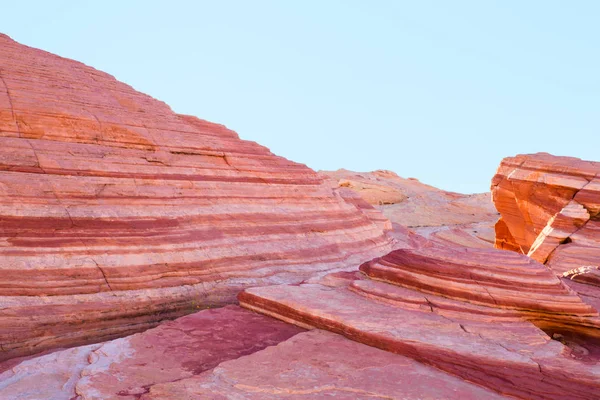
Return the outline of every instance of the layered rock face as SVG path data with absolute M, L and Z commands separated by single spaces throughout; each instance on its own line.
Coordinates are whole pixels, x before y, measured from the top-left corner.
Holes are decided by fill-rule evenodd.
M 360 271 L 338 272 L 311 279 L 299 285 L 278 285 L 246 289 L 239 297 L 242 306 L 267 315 L 263 316 L 232 306 L 199 312 L 135 335 L 103 343 L 58 351 L 39 357 L 0 363 L 0 396 L 28 399 L 273 399 L 278 398 L 301 399 L 337 398 L 468 399 L 522 398 L 527 399 L 595 399 L 600 388 L 600 347 L 598 339 L 600 323 L 596 309 L 584 303 L 544 266 L 520 254 L 496 250 L 445 246 L 409 231 L 400 249 L 361 265 Z M 292 323 L 278 322 L 268 316 Z
M 390 240 L 384 233 L 385 221 L 370 205 L 345 200 L 352 197 L 333 190 L 311 169 L 276 156 L 257 143 L 240 140 L 237 134 L 223 126 L 173 112 L 166 104 L 138 92 L 104 73 L 73 61 L 18 44 L 5 36 L 0 36 L 0 344 L 0 360 L 53 347 L 104 340 L 149 328 L 161 320 L 176 317 L 206 306 L 233 302 L 238 291 L 247 286 L 297 282 L 323 271 L 343 269 L 390 250 Z
M 479 248 L 488 248 L 494 245 L 494 225 L 498 218 L 498 213 L 494 207 L 489 193 L 469 195 L 445 191 L 422 183 L 413 178 L 405 179 L 390 171 L 380 170 L 367 173 L 360 173 L 341 169 L 336 171 L 321 171 L 320 173 L 328 178 L 332 187 L 344 188 L 353 191 L 380 211 L 391 221 L 395 231 L 400 231 L 398 239 L 402 240 L 404 227 L 407 227 L 423 236 L 442 243 Z
M 108 342 L 69 349 L 23 361 L 4 372 L 0 363 L 0 398 L 70 400 L 196 399 L 327 399 L 332 397 L 346 399 L 399 398 L 496 399 L 502 396 L 405 357 L 354 342 L 336 334 L 318 330 L 305 332 L 300 328 L 232 306 L 207 310 L 166 323 L 142 333 Z
M 495 204 L 502 217 L 495 226 L 496 246 L 516 252 L 493 249 L 493 224 L 498 216 L 487 194 L 465 195 L 443 191 L 385 170 L 363 174 L 343 170 L 319 173 L 277 156 L 222 126 L 172 112 L 169 107 L 90 67 L 18 44 L 0 34 L 0 398 L 39 399 L 320 399 L 424 398 L 465 399 L 597 399 L 600 392 L 600 273 L 598 267 L 599 198 L 598 163 L 540 155 L 504 159 L 492 186 Z M 154 328 L 160 321 L 192 313 Z
M 496 247 L 521 252 L 540 262 L 545 263 L 560 275 L 582 267 L 597 267 L 600 263 L 600 163 L 540 153 L 506 158 L 502 162 L 492 182 L 492 192 L 495 205 L 502 216 L 496 226 Z
M 307 329 L 319 328 L 337 333 L 359 342 L 411 358 L 502 394 L 527 399 L 595 399 L 600 389 L 600 322 L 597 309 L 583 301 L 543 265 L 520 254 L 491 249 L 478 249 L 445 245 L 412 235 L 408 247 L 363 264 L 360 268 L 364 275 L 351 274 L 331 276 L 296 286 L 287 285 L 246 289 L 239 297 L 241 306 L 290 322 Z

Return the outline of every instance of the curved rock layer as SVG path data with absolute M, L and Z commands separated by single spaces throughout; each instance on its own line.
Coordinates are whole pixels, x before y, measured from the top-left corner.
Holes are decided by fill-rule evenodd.
M 448 248 L 413 236 L 409 241 L 414 248 L 401 249 L 362 265 L 359 269 L 367 275 L 361 278 L 352 274 L 330 276 L 297 286 L 286 285 L 246 289 L 239 296 L 241 306 L 308 328 L 326 329 L 363 343 L 409 357 L 506 395 L 530 399 L 595 399 L 600 389 L 600 321 L 597 310 L 584 302 L 543 265 L 522 255 L 492 249 Z
M 309 168 L 277 156 L 254 142 L 244 141 L 224 126 L 177 114 L 165 104 L 139 92 L 108 75 L 80 63 L 18 44 L 4 35 L 0 40 L 0 360 L 55 346 L 97 341 L 145 329 L 162 320 L 188 313 L 202 306 L 230 303 L 241 288 L 259 284 L 298 282 L 317 272 L 347 267 L 389 250 L 390 240 L 384 233 L 385 220 L 366 204 L 357 205 L 323 183 L 323 179 Z
M 554 156 L 543 153 L 504 158 L 492 182 L 492 193 L 494 203 L 501 216 L 496 226 L 496 247 L 520 252 L 548 265 L 559 275 L 581 267 L 600 265 L 600 163 L 582 160 L 575 158 Z
M 496 309 L 501 309 L 503 313 L 520 316 L 533 322 L 538 326 L 546 330 L 565 330 L 591 334 L 600 337 L 600 323 L 597 310 L 585 303 L 557 278 L 550 273 L 544 265 L 514 253 L 489 250 L 450 248 L 434 246 L 420 249 L 400 249 L 361 265 L 360 270 L 373 279 L 459 301 L 492 308 L 492 314 L 497 314 Z

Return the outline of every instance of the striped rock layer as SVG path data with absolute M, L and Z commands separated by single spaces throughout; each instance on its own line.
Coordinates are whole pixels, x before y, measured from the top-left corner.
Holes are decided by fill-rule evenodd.
M 59 346 L 103 340 L 146 329 L 165 319 L 179 316 L 206 306 L 232 302 L 240 289 L 251 285 L 298 282 L 318 272 L 345 268 L 390 250 L 390 240 L 383 231 L 387 221 L 370 206 L 353 200 L 351 196 L 332 189 L 311 169 L 272 154 L 268 149 L 253 142 L 240 140 L 237 134 L 221 125 L 174 113 L 167 105 L 137 91 L 109 75 L 71 60 L 18 44 L 6 36 L 0 34 L 0 360 Z
M 345 285 L 341 275 L 295 286 L 286 285 L 245 289 L 239 296 L 241 306 L 311 329 L 325 329 L 345 336 L 356 341 L 408 357 L 505 395 L 528 399 L 595 399 L 600 390 L 600 322 L 597 309 L 585 303 L 568 287 L 543 265 L 520 254 L 492 249 L 478 249 L 455 246 L 445 247 L 434 242 L 412 240 L 415 247 L 396 250 L 387 255 L 361 265 L 362 277 L 347 273 Z
M 600 162 L 583 161 L 575 158 L 554 156 L 543 153 L 504 158 L 492 182 L 492 193 L 494 203 L 501 216 L 496 225 L 496 247 L 520 252 L 548 265 L 559 275 L 577 268 L 600 265 Z

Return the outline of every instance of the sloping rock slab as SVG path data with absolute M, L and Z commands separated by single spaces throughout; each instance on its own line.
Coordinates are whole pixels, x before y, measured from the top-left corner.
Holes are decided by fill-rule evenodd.
M 496 247 L 520 252 L 548 265 L 559 275 L 582 266 L 598 266 L 600 262 L 600 162 L 585 161 L 577 158 L 555 156 L 545 153 L 539 153 L 508 157 L 502 160 L 491 186 L 494 204 L 502 216 L 496 226 Z
M 532 323 L 524 319 L 520 310 L 472 303 L 369 280 L 359 280 L 348 286 L 326 286 L 318 284 L 286 285 L 248 289 L 239 295 L 240 305 L 306 328 L 326 329 L 365 344 L 410 357 L 420 362 L 434 366 L 468 381 L 479 384 L 503 394 L 526 398 L 549 399 L 595 399 L 600 388 L 600 366 L 594 358 L 580 357 L 589 355 L 588 349 L 571 348 L 560 342 L 552 339 Z
M 202 311 L 164 324 L 142 333 L 104 343 L 59 351 L 43 356 L 27 360 L 0 374 L 0 399 L 16 398 L 24 400 L 53 399 L 83 399 L 87 400 L 120 399 L 137 399 L 154 384 L 175 381 L 194 376 L 213 368 L 222 362 L 250 354 L 276 344 L 302 332 L 301 328 L 244 310 L 236 306 L 228 306 L 223 308 Z
M 254 400 L 271 399 L 397 399 L 496 399 L 505 397 L 404 357 L 348 340 L 341 336 L 319 330 L 299 334 L 284 342 L 248 356 L 222 363 L 216 368 L 194 377 L 176 382 L 151 386 L 149 393 L 142 396 L 142 400 L 186 399 L 190 400 L 211 399 L 250 399 Z

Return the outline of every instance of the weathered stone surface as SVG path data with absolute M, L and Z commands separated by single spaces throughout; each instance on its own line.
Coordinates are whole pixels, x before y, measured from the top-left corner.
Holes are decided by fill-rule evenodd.
M 318 330 L 302 333 L 300 328 L 232 306 L 203 311 L 166 323 L 142 333 L 104 343 L 63 350 L 21 362 L 0 375 L 0 398 L 73 400 L 116 399 L 215 399 L 331 398 L 365 399 L 377 397 L 416 399 L 429 398 L 467 399 L 502 398 L 496 394 L 408 358 L 351 341 L 334 334 Z
M 405 179 L 390 171 L 380 170 L 367 173 L 358 173 L 343 169 L 335 171 L 318 171 L 322 174 L 331 179 L 334 187 L 345 187 L 357 193 L 366 201 L 372 205 L 387 205 L 399 203 L 405 201 L 409 196 L 428 190 L 436 190 L 433 187 L 421 184 L 418 180 Z
M 99 348 L 100 344 L 77 347 L 71 349 L 58 351 L 47 355 L 32 358 L 22 362 L 5 371 L 0 373 L 0 398 L 5 399 L 34 400 L 67 400 L 76 397 L 75 390 L 75 385 L 81 377 L 82 370 L 89 365 L 88 361 L 91 353 Z
M 559 275 L 573 269 L 588 265 L 597 266 L 600 262 L 600 163 L 587 161 L 569 157 L 558 157 L 543 153 L 504 158 L 492 182 L 492 192 L 495 205 L 502 216 L 496 226 L 496 247 L 520 252 L 548 265 Z
M 543 265 L 522 255 L 492 249 L 450 248 L 427 240 L 411 238 L 412 248 L 401 249 L 362 265 L 361 269 L 369 279 L 353 280 L 349 273 L 332 281 L 326 278 L 297 286 L 286 285 L 246 289 L 239 297 L 241 306 L 308 328 L 326 329 L 360 342 L 412 358 L 503 394 L 525 398 L 554 399 L 595 399 L 600 388 L 600 321 L 597 310 L 584 302 Z
M 495 399 L 503 397 L 483 388 L 466 382 L 410 359 L 345 339 L 341 336 L 318 330 L 299 334 L 284 342 L 248 356 L 222 363 L 216 368 L 194 377 L 175 382 L 152 386 L 147 394 L 142 396 L 142 400 L 159 399 L 311 399 L 431 399 Z
M 585 283 L 597 286 L 600 286 L 600 267 L 596 266 L 585 266 L 572 270 L 568 271 L 563 274 L 564 277 L 577 282 Z
M 300 328 L 232 306 L 203 311 L 168 322 L 142 333 L 100 344 L 78 347 L 27 360 L 0 374 L 0 399 L 18 398 L 24 400 L 53 399 L 78 399 L 93 400 L 116 399 L 137 399 L 153 385 L 192 377 L 215 367 L 224 361 L 250 354 L 283 341 L 301 332 Z
M 559 245 L 570 239 L 570 236 L 579 230 L 590 218 L 589 212 L 580 204 L 572 200 L 558 213 L 552 217 L 542 231 L 540 232 L 527 253 L 528 256 L 544 264 Z
M 77 62 L 21 45 L 4 36 L 0 37 L 0 345 L 0 360 L 54 347 L 109 339 L 151 327 L 159 321 L 194 311 L 199 306 L 224 304 L 234 301 L 238 290 L 252 285 L 298 282 L 319 272 L 346 268 L 390 250 L 390 240 L 382 230 L 386 222 L 380 215 L 371 221 L 374 209 L 347 201 L 311 169 L 277 156 L 256 143 L 240 140 L 236 133 L 223 126 L 173 112 L 167 105 L 139 92 L 104 73 Z
M 433 186 L 424 184 L 414 178 L 410 178 L 406 179 L 399 176 L 394 172 L 386 170 L 380 170 L 364 173 L 351 171 L 343 169 L 335 171 L 319 171 L 319 173 L 330 179 L 331 183 L 334 187 L 345 187 L 357 193 L 370 204 L 375 205 L 387 205 L 400 203 L 410 198 L 423 193 L 441 191 Z
M 445 191 L 422 183 L 413 178 L 405 179 L 390 171 L 377 171 L 366 173 L 359 173 L 341 169 L 336 171 L 321 171 L 320 173 L 328 178 L 332 187 L 340 187 L 356 192 L 366 201 L 382 212 L 382 214 L 394 224 L 405 226 L 426 237 L 442 243 L 481 248 L 492 247 L 494 242 L 494 224 L 498 218 L 498 214 L 494 207 L 489 193 L 467 195 Z
M 375 259 L 362 265 L 359 269 L 371 278 L 401 286 L 475 304 L 517 310 L 530 318 L 549 319 L 556 323 L 563 318 L 565 323 L 576 315 L 576 326 L 582 322 L 579 317 L 597 315 L 597 311 L 580 300 L 576 295 L 541 264 L 512 252 L 497 251 L 490 249 L 446 248 L 439 246 L 431 246 L 418 249 L 400 249 L 380 258 Z M 595 328 L 597 321 L 595 317 L 589 324 Z M 569 314 L 564 317 L 560 314 Z

